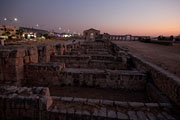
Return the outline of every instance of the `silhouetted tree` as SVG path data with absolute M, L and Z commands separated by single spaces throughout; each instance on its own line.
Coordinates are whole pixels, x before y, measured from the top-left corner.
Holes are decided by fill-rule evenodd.
M 173 42 L 174 37 L 172 34 L 170 37 L 171 42 L 172 40 Z
M 20 29 L 16 31 L 16 35 L 18 35 L 21 40 L 23 32 L 23 31 L 24 30 Z
M 10 34 L 10 32 L 8 31 L 4 32 L 3 31 L 2 36 L 9 36 Z

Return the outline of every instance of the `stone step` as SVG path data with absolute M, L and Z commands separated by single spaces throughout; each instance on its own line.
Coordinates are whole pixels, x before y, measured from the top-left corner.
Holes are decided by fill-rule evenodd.
M 115 101 L 96 99 L 77 98 L 69 97 L 53 97 L 54 103 L 55 103 L 51 110 L 48 111 L 59 113 L 59 119 L 61 114 L 65 115 L 66 116 L 71 116 L 71 119 L 79 118 L 84 119 L 92 119 L 105 120 L 103 119 L 110 120 L 136 120 L 134 119 L 143 120 L 156 120 L 160 119 L 167 120 L 165 119 L 175 120 L 175 119 L 171 114 L 170 110 L 173 109 L 171 105 L 167 103 L 152 103 L 132 102 L 127 102 Z

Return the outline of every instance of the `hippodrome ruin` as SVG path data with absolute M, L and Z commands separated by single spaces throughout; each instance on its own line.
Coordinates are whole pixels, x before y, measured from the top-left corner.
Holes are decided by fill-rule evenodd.
M 74 41 L 32 44 L 17 44 L 4 46 L 0 46 L 0 120 L 20 119 L 25 120 L 70 120 L 74 119 L 79 120 L 88 120 L 92 119 L 99 120 L 138 120 L 173 120 L 178 119 L 178 110 L 180 103 L 180 78 L 157 66 L 144 60 L 118 45 L 111 40 L 137 40 L 136 36 L 112 36 L 108 39 L 104 39 L 100 41 L 96 41 L 95 36 L 99 35 L 99 31 L 94 31 L 92 34 L 93 28 L 89 31 L 85 31 L 86 40 L 78 40 Z M 86 93 L 85 88 L 108 90 L 113 90 L 120 94 L 117 99 L 115 98 L 103 99 L 99 96 L 96 98 L 87 97 L 92 93 Z M 67 89 L 74 88 L 79 88 L 87 94 L 83 97 L 58 95 L 54 89 L 63 88 L 67 87 Z

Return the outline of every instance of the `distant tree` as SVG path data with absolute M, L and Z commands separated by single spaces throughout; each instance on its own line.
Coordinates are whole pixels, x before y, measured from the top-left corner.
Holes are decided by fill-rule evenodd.
M 158 36 L 158 40 L 165 40 L 165 37 L 163 36 Z
M 16 31 L 16 35 L 18 35 L 21 40 L 23 34 L 23 30 L 21 29 L 20 29 Z
M 10 32 L 8 31 L 4 32 L 3 31 L 2 36 L 9 36 L 10 34 Z
M 174 37 L 172 34 L 170 37 L 171 42 L 172 40 L 173 42 Z
M 161 40 L 162 38 L 162 36 L 158 36 L 158 40 Z
M 42 35 L 47 39 L 49 39 L 49 35 L 47 34 Z

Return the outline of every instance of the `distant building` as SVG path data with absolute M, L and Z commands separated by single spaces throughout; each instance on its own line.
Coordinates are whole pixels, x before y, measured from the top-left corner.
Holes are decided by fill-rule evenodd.
M 12 26 L 8 26 L 0 25 L 0 35 L 6 34 L 8 31 L 9 35 L 9 36 L 16 35 L 16 34 L 19 29 L 19 27 Z
M 84 39 L 90 41 L 95 41 L 98 36 L 100 35 L 100 31 L 92 28 L 91 29 L 85 30 L 83 33 Z
M 27 36 L 31 34 L 35 34 L 37 36 L 35 37 L 40 37 L 46 34 L 49 34 L 49 32 L 45 30 L 36 29 L 32 28 L 20 27 L 20 28 L 23 32 L 24 36 Z

